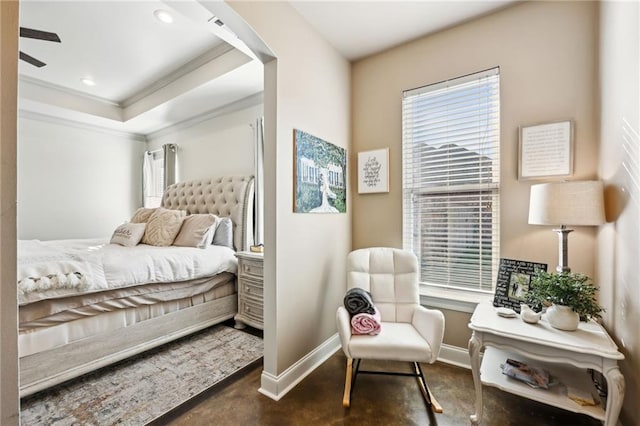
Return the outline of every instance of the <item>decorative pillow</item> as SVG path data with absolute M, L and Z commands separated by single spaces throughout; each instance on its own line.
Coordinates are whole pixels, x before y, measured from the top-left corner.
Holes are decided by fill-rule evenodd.
M 141 240 L 145 232 L 146 223 L 126 223 L 117 227 L 113 234 L 111 238 L 110 243 L 115 244 L 119 244 L 124 246 L 131 247 L 136 246 Z
M 186 217 L 183 222 L 182 226 L 176 238 L 173 243 L 174 246 L 178 246 L 204 248 L 211 245 L 216 228 L 218 217 L 212 214 L 194 214 Z
M 144 223 L 148 222 L 149 219 L 152 214 L 157 208 L 146 208 L 142 207 L 137 209 L 130 221 L 132 223 Z
M 179 232 L 186 214 L 185 210 L 172 210 L 159 207 L 155 210 L 148 219 L 147 226 L 142 241 L 145 244 L 157 246 L 170 246 Z
M 234 249 L 233 240 L 233 223 L 229 217 L 224 217 L 219 219 L 214 235 L 212 244 L 224 246 Z

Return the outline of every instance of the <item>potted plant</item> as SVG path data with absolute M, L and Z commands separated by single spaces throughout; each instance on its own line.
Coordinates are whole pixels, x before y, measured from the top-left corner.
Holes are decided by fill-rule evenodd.
M 547 307 L 546 316 L 551 326 L 560 329 L 570 331 L 576 330 L 580 320 L 586 320 L 590 318 L 600 318 L 604 309 L 598 303 L 596 296 L 597 288 L 588 276 L 582 274 L 566 272 L 560 273 L 552 273 L 538 270 L 532 278 L 528 291 L 523 295 L 529 305 Z

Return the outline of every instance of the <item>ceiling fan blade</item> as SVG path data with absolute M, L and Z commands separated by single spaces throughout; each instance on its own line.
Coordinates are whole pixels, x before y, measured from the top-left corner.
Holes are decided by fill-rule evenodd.
M 39 68 L 40 68 L 46 65 L 45 63 L 21 51 L 19 53 L 19 59 L 20 59 L 30 64 Z
M 22 27 L 20 27 L 20 37 L 30 38 L 35 39 L 56 42 L 60 43 L 61 41 L 59 37 L 56 33 L 39 30 Z

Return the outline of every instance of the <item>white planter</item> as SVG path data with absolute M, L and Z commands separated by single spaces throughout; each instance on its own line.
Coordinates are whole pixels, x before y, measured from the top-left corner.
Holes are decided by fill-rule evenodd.
M 555 328 L 566 331 L 575 331 L 578 327 L 580 319 L 579 315 L 568 306 L 554 304 L 546 310 L 546 318 L 550 325 Z

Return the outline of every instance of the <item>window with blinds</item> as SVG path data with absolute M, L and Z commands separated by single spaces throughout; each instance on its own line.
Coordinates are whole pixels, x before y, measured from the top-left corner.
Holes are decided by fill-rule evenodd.
M 403 132 L 403 247 L 417 254 L 420 264 L 420 279 L 423 284 L 454 289 L 488 292 L 493 291 L 499 260 L 500 134 L 499 67 L 490 70 L 410 90 L 404 92 L 402 104 Z
M 164 190 L 164 154 L 162 150 L 157 150 L 152 152 L 148 151 L 144 153 L 143 174 L 143 206 L 149 208 L 158 207 L 161 205 L 161 201 Z

